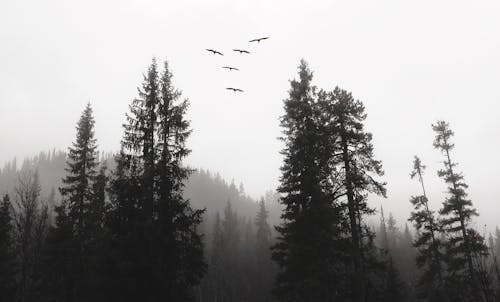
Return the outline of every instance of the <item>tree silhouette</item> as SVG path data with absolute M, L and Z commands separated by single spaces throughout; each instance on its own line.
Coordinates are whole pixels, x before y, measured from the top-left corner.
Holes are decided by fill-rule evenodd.
M 139 97 L 133 100 L 127 118 L 121 153 L 117 158 L 117 167 L 114 178 L 111 182 L 112 211 L 109 215 L 111 232 L 116 234 L 118 249 L 117 277 L 129 285 L 128 289 L 117 294 L 128 300 L 141 299 L 160 299 L 188 301 L 193 298 L 193 287 L 199 283 L 205 269 L 201 236 L 196 228 L 201 222 L 203 210 L 193 210 L 188 200 L 183 197 L 184 182 L 192 171 L 182 165 L 182 160 L 191 152 L 186 146 L 186 140 L 190 134 L 189 123 L 185 118 L 188 102 L 179 100 L 180 92 L 173 88 L 171 80 L 172 75 L 166 62 L 162 75 L 158 74 L 156 61 L 153 59 L 139 91 Z
M 323 111 L 329 119 L 329 126 L 337 136 L 333 136 L 331 151 L 335 156 L 332 161 L 337 168 L 335 171 L 340 171 L 340 190 L 347 200 L 342 204 L 347 210 L 348 232 L 350 236 L 350 253 L 353 269 L 352 291 L 354 301 L 365 301 L 367 294 L 366 290 L 367 276 L 366 265 L 363 260 L 369 253 L 370 246 L 364 246 L 365 243 L 370 243 L 373 235 L 363 222 L 363 216 L 373 214 L 374 210 L 367 205 L 367 194 L 372 193 L 386 197 L 385 183 L 380 182 L 374 178 L 383 175 L 382 163 L 374 158 L 372 140 L 372 134 L 365 131 L 363 123 L 366 118 L 362 102 L 354 99 L 351 93 L 336 87 L 333 92 L 324 94 Z
M 414 178 L 416 177 L 422 188 L 422 195 L 412 196 L 409 201 L 414 205 L 414 210 L 411 214 L 409 220 L 413 222 L 418 232 L 419 232 L 414 244 L 418 251 L 416 261 L 418 268 L 422 270 L 418 284 L 420 288 L 419 297 L 423 298 L 427 298 L 432 301 L 436 299 L 446 300 L 444 277 L 444 256 L 442 252 L 442 243 L 438 236 L 440 230 L 440 226 L 433 212 L 429 207 L 423 178 L 425 167 L 416 155 L 413 162 L 413 169 L 410 176 Z
M 466 295 L 477 301 L 482 300 L 479 284 L 478 273 L 474 264 L 474 257 L 487 253 L 487 247 L 483 242 L 483 238 L 473 229 L 469 225 L 472 218 L 478 215 L 477 211 L 472 206 L 472 201 L 467 198 L 466 190 L 468 186 L 463 180 L 463 174 L 455 172 L 457 164 L 451 160 L 451 150 L 455 147 L 451 140 L 454 134 L 447 123 L 442 120 L 431 126 L 436 134 L 433 145 L 437 149 L 441 151 L 445 158 L 443 162 L 445 168 L 438 171 L 438 175 L 442 178 L 448 186 L 448 196 L 444 202 L 440 214 L 444 216 L 442 222 L 444 230 L 449 238 L 446 244 L 446 260 L 448 273 L 447 277 L 448 283 L 454 288 L 452 297 L 458 300 L 462 299 Z
M 282 141 L 286 144 L 282 152 L 284 159 L 278 192 L 282 194 L 281 201 L 284 207 L 281 224 L 276 228 L 279 233 L 278 241 L 273 247 L 273 258 L 279 266 L 274 292 L 279 301 L 310 301 L 331 299 L 337 295 L 336 287 L 342 286 L 341 282 L 336 282 L 339 274 L 335 267 L 343 261 L 337 249 L 341 240 L 338 226 L 339 222 L 339 210 L 333 203 L 335 199 L 332 193 L 333 189 L 329 187 L 331 174 L 329 163 L 331 154 L 328 148 L 329 132 L 318 130 L 324 125 L 317 103 L 316 88 L 311 84 L 312 73 L 303 59 L 299 67 L 299 80 L 292 80 L 288 98 L 284 100 L 285 114 L 280 118 L 283 131 Z

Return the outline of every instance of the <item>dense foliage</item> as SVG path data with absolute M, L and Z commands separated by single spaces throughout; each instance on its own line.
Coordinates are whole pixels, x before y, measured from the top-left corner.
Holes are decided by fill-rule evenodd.
M 365 129 L 365 106 L 349 92 L 337 87 L 329 92 L 313 85 L 313 73 L 304 60 L 300 62 L 298 78 L 291 81 L 280 123 L 282 128 L 283 160 L 279 187 L 257 202 L 246 194 L 243 185 L 225 181 L 220 175 L 190 168 L 183 163 L 189 153 L 188 140 L 191 130 L 186 115 L 189 103 L 173 85 L 171 71 L 166 61 L 161 70 L 153 59 L 127 113 L 120 153 L 100 153 L 94 134 L 95 122 L 90 104 L 85 107 L 76 127 L 76 137 L 68 152 L 43 152 L 18 164 L 15 160 L 6 164 L 0 171 L 0 295 L 2 301 L 257 301 L 354 301 L 364 302 L 393 301 L 500 301 L 500 229 L 489 235 L 488 244 L 474 227 L 474 220 L 479 214 L 467 194 L 468 187 L 451 156 L 453 134 L 447 122 L 439 121 L 432 127 L 436 135 L 434 146 L 444 156 L 443 169 L 437 172 L 447 186 L 447 196 L 439 209 L 432 209 L 424 183 L 425 166 L 416 156 L 410 176 L 418 181 L 420 192 L 409 199 L 414 208 L 405 224 L 380 208 L 378 227 L 369 222 L 368 216 L 377 214 L 372 201 L 373 197 L 386 195 L 382 164 L 375 156 L 372 134 Z

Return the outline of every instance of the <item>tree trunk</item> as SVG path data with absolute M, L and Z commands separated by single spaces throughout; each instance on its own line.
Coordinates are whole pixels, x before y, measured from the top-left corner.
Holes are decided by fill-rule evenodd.
M 360 302 L 364 302 L 366 293 L 363 270 L 362 257 L 361 253 L 359 227 L 357 220 L 357 214 L 354 195 L 354 189 L 351 181 L 350 168 L 350 161 L 347 142 L 344 133 L 342 136 L 343 158 L 345 173 L 345 184 L 347 192 L 348 208 L 353 250 L 354 278 L 353 290 L 354 294 L 354 301 Z

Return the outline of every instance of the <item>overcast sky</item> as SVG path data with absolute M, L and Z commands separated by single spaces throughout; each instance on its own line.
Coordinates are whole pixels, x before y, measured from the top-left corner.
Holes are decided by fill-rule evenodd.
M 410 212 L 409 195 L 419 193 L 419 185 L 409 179 L 413 155 L 418 154 L 428 167 L 426 181 L 434 209 L 440 205 L 445 187 L 436 174 L 441 156 L 432 146 L 433 135 L 430 125 L 438 119 L 448 120 L 455 133 L 456 151 L 452 154 L 470 187 L 469 192 L 482 217 L 477 226 L 500 224 L 500 159 L 500 1 L 289 1 L 240 1 L 230 0 L 208 1 L 125 1 L 45 1 L 1 0 L 0 5 L 0 165 L 16 156 L 22 158 L 50 148 L 65 149 L 74 140 L 76 123 L 86 103 L 90 101 L 94 107 L 98 142 L 102 151 L 114 151 L 119 148 L 125 112 L 152 57 L 169 60 L 174 76 L 174 83 L 190 101 L 189 117 L 194 131 L 188 144 L 194 151 L 187 161 L 190 165 L 220 172 L 225 178 L 243 182 L 248 193 L 256 197 L 277 186 L 281 165 L 278 118 L 283 112 L 282 100 L 286 97 L 290 79 L 296 76 L 299 59 L 305 58 L 314 72 L 314 83 L 323 89 L 332 89 L 337 85 L 350 91 L 366 105 L 368 130 L 373 132 L 376 156 L 383 161 L 388 185 L 388 200 L 373 199 L 373 206 L 383 203 L 386 210 L 394 212 L 401 222 Z M 224 57 L 211 56 L 204 48 L 214 48 L 226 53 Z M 269 40 L 250 45 L 247 41 L 259 36 L 271 36 Z M 251 55 L 240 55 L 231 52 L 232 47 L 251 50 Z M 230 72 L 222 69 L 223 64 L 240 67 L 241 72 Z M 229 86 L 245 89 L 242 95 L 224 90 Z

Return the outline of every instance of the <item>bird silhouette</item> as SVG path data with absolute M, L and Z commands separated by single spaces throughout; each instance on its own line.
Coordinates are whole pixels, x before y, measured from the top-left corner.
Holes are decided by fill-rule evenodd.
M 232 90 L 234 92 L 245 92 L 243 90 L 236 88 L 229 87 L 225 89 L 230 90 Z
M 205 49 L 210 52 L 211 52 L 215 55 L 216 54 L 223 56 L 224 55 L 220 52 L 212 49 Z
M 230 70 L 230 71 L 233 70 L 239 71 L 239 69 L 235 67 L 225 66 L 222 67 L 222 68 Z
M 238 52 L 241 54 L 243 53 L 250 54 L 250 52 L 246 50 L 237 49 L 233 49 L 233 51 Z
M 256 42 L 260 43 L 261 40 L 265 40 L 271 38 L 269 37 L 263 37 L 261 38 L 253 39 L 248 42 Z

